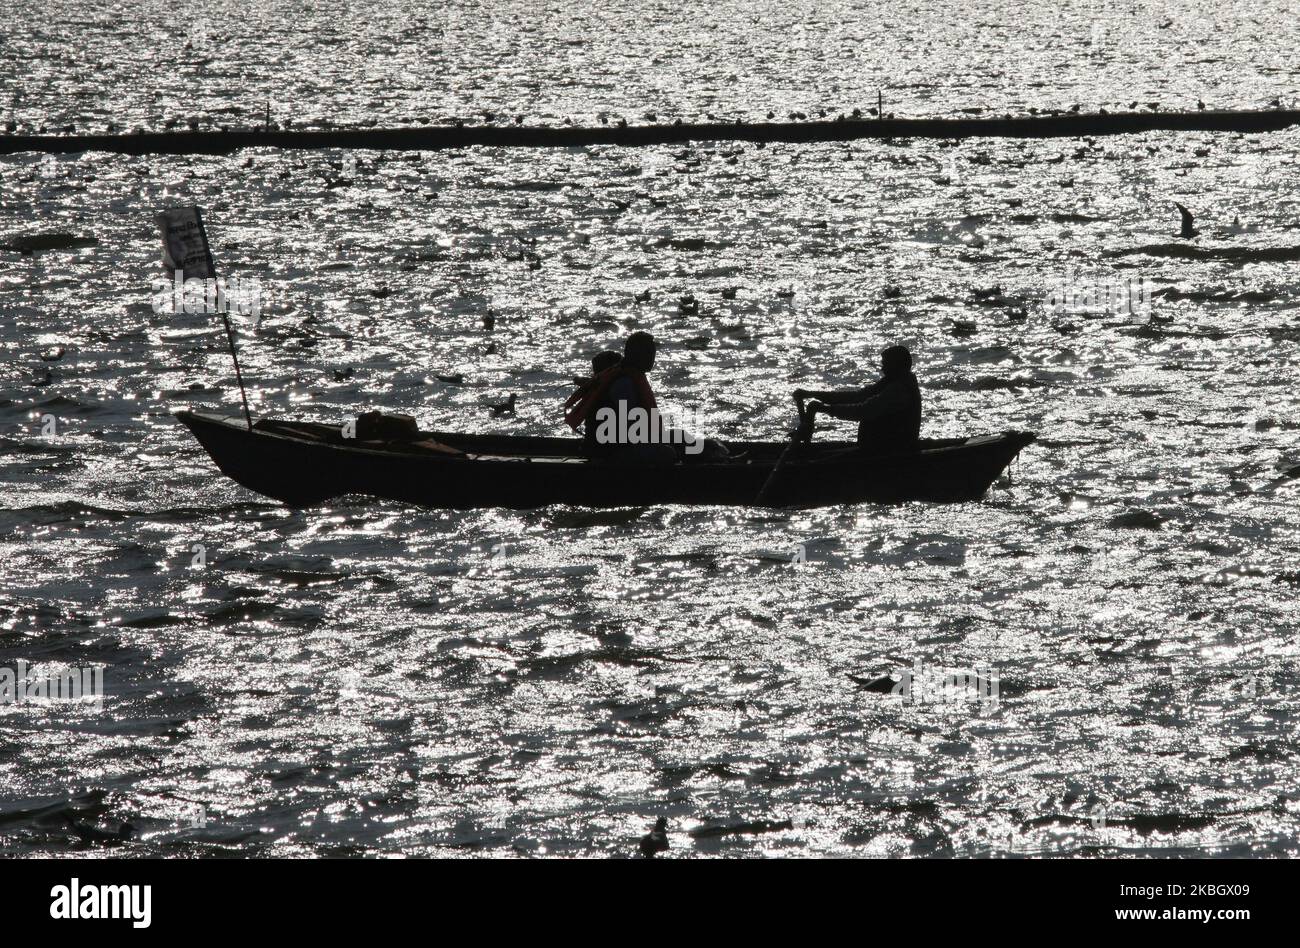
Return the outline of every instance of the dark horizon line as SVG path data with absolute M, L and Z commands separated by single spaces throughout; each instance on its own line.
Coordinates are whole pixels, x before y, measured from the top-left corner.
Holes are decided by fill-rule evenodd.
M 994 118 L 844 118 L 826 121 L 705 123 L 610 126 L 476 126 L 464 125 L 393 129 L 267 130 L 164 132 L 88 135 L 0 135 L 0 155 L 27 152 L 66 153 L 97 151 L 126 154 L 225 154 L 245 148 L 262 147 L 302 150 L 334 148 L 348 149 L 432 151 L 471 147 L 546 148 L 604 145 L 635 147 L 703 141 L 726 141 L 803 143 L 899 138 L 960 139 L 994 137 L 1041 139 L 1122 135 L 1153 131 L 1274 132 L 1300 123 L 1300 110 L 1263 109 L 1171 112 L 1078 113 Z

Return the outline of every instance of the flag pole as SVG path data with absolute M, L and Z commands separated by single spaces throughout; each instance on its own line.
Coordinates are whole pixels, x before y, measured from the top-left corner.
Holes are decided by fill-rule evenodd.
M 220 286 L 218 282 L 218 306 L 226 334 L 240 392 L 242 404 L 248 430 L 252 433 L 253 425 L 245 388 L 243 381 L 232 329 L 226 308 L 223 304 L 224 294 L 220 293 Z M 208 270 L 213 280 L 217 281 L 217 274 L 207 238 L 201 209 L 195 208 L 196 214 L 202 236 Z

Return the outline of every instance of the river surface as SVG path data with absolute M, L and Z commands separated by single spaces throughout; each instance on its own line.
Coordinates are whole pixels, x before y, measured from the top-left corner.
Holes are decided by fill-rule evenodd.
M 1296 856 L 1299 850 L 1300 481 L 1277 479 L 1299 461 L 1300 253 L 1297 130 L 1261 135 L 1191 133 L 1032 142 L 986 140 L 382 153 L 244 151 L 227 157 L 11 156 L 0 158 L 0 245 L 43 232 L 94 238 L 94 244 L 0 258 L 0 669 L 103 669 L 102 700 L 0 703 L 0 851 L 13 854 L 629 856 L 657 816 L 668 817 L 669 856 Z M 1297 14 L 1288 2 L 1059 5 L 1051 2 L 525 3 L 55 3 L 0 7 L 0 111 L 19 130 L 356 125 L 472 121 L 578 124 L 834 115 L 876 107 L 906 117 L 1095 110 L 1291 107 L 1298 93 Z M 738 508 L 442 512 L 353 498 L 295 512 L 221 477 L 172 413 L 191 405 L 239 406 L 219 319 L 154 312 L 150 283 L 160 275 L 156 209 L 203 206 L 219 272 L 260 290 L 260 318 L 234 318 L 254 413 L 336 421 L 373 407 L 413 413 L 427 428 L 561 435 L 560 405 L 593 353 L 645 328 L 662 340 L 653 384 L 712 437 L 781 439 L 793 423 L 789 389 L 862 385 L 888 343 L 911 346 L 926 399 L 925 435 L 940 437 L 1026 428 L 1040 435 L 981 503 L 777 511 Z M 996 674 L 997 692 L 891 695 L 878 682 L 918 666 Z M 1180 241 L 1175 200 L 1193 210 L 1201 236 Z M 488 414 L 515 392 L 516 417 Z

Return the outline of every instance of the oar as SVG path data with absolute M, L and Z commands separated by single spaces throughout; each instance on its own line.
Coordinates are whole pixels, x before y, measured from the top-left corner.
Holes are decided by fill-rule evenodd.
M 753 502 L 755 506 L 764 506 L 773 486 L 776 482 L 787 460 L 798 445 L 811 439 L 812 429 L 805 414 L 802 400 L 796 399 L 800 422 L 792 436 L 790 443 L 783 451 Z

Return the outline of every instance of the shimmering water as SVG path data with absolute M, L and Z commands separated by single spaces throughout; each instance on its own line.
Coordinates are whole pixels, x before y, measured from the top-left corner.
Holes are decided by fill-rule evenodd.
M 7 853 L 71 853 L 89 829 L 135 828 L 120 854 L 629 854 L 657 815 L 670 817 L 670 855 L 1296 854 L 1297 848 L 1297 482 L 1273 479 L 1296 462 L 1297 281 L 1293 263 L 1110 254 L 1177 243 L 1175 200 L 1195 210 L 1204 249 L 1299 247 L 1295 131 L 1259 136 L 1192 134 L 1039 142 L 879 143 L 415 154 L 245 152 L 222 158 L 21 155 L 0 159 L 0 242 L 53 230 L 97 238 L 97 246 L 27 255 L 0 250 L 0 668 L 105 666 L 104 704 L 0 704 L 0 838 Z M 1289 105 L 1296 94 L 1296 18 L 1283 3 L 1054 8 L 1056 4 L 674 4 L 205 3 L 200 27 L 175 5 L 76 2 L 5 5 L 0 107 L 19 129 L 251 125 L 265 120 L 303 125 L 469 120 L 588 123 L 846 112 L 876 103 L 903 116 L 1038 109 Z M 210 319 L 155 315 L 156 208 L 202 204 L 222 274 L 258 279 L 265 297 L 261 322 L 241 321 L 241 352 L 256 413 L 334 420 L 374 406 L 415 413 L 426 426 L 557 435 L 568 378 L 635 327 L 663 340 L 656 387 L 675 403 L 698 406 L 713 437 L 781 437 L 790 424 L 789 388 L 860 384 L 890 341 L 914 347 L 932 436 L 1030 428 L 1042 436 L 982 504 L 800 511 L 658 508 L 597 516 L 575 509 L 446 513 L 353 499 L 291 512 L 226 482 L 170 413 L 190 404 L 238 405 L 225 343 Z M 865 686 L 915 664 L 998 670 L 998 704 L 905 702 Z M 1140 280 L 1155 289 L 1150 314 L 1054 313 L 1042 302 L 1064 280 L 1086 288 Z M 518 392 L 519 417 L 491 419 L 485 405 Z M 701 301 L 697 316 L 677 312 L 684 293 Z

